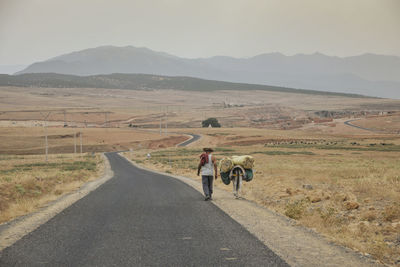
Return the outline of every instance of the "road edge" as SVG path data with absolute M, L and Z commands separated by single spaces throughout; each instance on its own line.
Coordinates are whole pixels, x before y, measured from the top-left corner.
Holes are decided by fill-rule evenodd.
M 192 137 L 174 146 L 177 147 L 187 147 L 189 145 L 194 143 L 198 141 L 202 138 L 202 135 L 198 134 L 188 133 L 181 133 L 184 135 Z
M 194 136 L 187 134 L 182 134 L 189 137 L 190 137 L 190 138 L 182 142 L 175 145 L 175 147 L 178 147 L 182 144 L 186 143 L 186 142 L 191 140 L 195 137 Z
M 104 161 L 104 172 L 100 178 L 86 183 L 77 190 L 67 194 L 47 204 L 42 208 L 34 212 L 17 218 L 11 221 L 1 224 L 0 225 L 0 252 L 4 249 L 12 245 L 26 235 L 33 231 L 70 206 L 96 189 L 114 176 L 110 163 L 107 157 L 102 152 L 102 157 Z
M 332 242 L 328 240 L 320 234 L 310 229 L 303 226 L 297 225 L 296 221 L 261 206 L 254 202 L 244 199 L 238 200 L 246 205 L 248 209 L 244 215 L 238 212 L 229 205 L 223 204 L 224 200 L 238 201 L 233 198 L 233 195 L 219 188 L 214 189 L 220 197 L 215 198 L 211 203 L 216 206 L 230 217 L 241 225 L 254 236 L 291 266 L 364 266 L 384 266 L 383 264 L 355 250 Z M 137 168 L 176 179 L 190 186 L 194 189 L 203 194 L 202 187 L 200 182 L 188 177 L 180 176 L 151 169 L 140 165 L 126 157 L 120 153 L 117 153 Z M 291 228 L 299 234 L 300 243 L 298 242 L 290 236 L 286 236 L 282 233 L 278 232 L 272 232 L 265 228 L 261 220 L 256 220 L 248 219 L 258 213 L 264 214 L 263 219 L 267 219 L 274 224 L 286 228 Z M 313 243 L 311 246 L 306 247 L 301 242 L 303 239 Z M 315 249 L 322 244 L 329 248 L 327 249 Z M 344 256 L 338 261 L 334 261 L 340 257 L 338 254 Z M 290 243 L 296 243 L 289 246 L 284 246 Z M 296 251 L 292 251 L 294 246 L 297 247 Z M 299 257 L 293 254 L 303 254 Z M 324 253 L 326 257 L 319 254 Z M 328 251 L 330 248 L 335 251 Z M 276 238 L 271 238 L 272 234 Z

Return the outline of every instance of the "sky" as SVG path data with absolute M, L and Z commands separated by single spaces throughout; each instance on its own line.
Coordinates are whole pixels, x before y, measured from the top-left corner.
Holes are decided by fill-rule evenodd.
M 289 56 L 300 53 L 309 54 L 317 52 L 340 57 L 372 53 L 400 56 L 400 0 L 111 0 L 0 0 L 0 65 L 29 64 L 74 51 L 106 45 L 146 47 L 153 50 L 166 52 L 178 56 L 191 58 L 208 57 L 219 55 L 238 57 L 249 57 L 264 53 L 279 52 Z

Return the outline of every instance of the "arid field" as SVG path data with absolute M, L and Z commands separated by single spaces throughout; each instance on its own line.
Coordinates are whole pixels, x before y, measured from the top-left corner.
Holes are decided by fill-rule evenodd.
M 48 124 L 61 127 L 65 124 L 71 127 L 125 127 L 158 128 L 160 124 L 173 128 L 201 127 L 201 121 L 209 117 L 217 117 L 224 127 L 244 127 L 278 129 L 296 129 L 312 122 L 327 121 L 339 118 L 348 118 L 370 116 L 382 114 L 386 115 L 393 111 L 400 111 L 400 101 L 388 99 L 347 97 L 339 96 L 300 94 L 263 91 L 217 91 L 211 92 L 167 90 L 138 90 L 63 88 L 34 88 L 0 87 L 0 125 L 11 126 L 40 126 L 47 115 Z
M 76 152 L 80 152 L 80 144 L 82 138 L 82 152 L 93 152 L 116 151 L 136 149 L 143 147 L 164 147 L 182 142 L 188 138 L 184 136 L 175 134 L 164 135 L 160 135 L 159 132 L 154 132 L 147 130 L 140 130 L 128 128 L 71 128 L 49 127 L 45 129 L 42 127 L 0 127 L 0 136 L 3 141 L 0 145 L 0 154 L 44 154 L 45 150 L 45 135 L 47 130 L 48 146 L 48 152 L 52 154 L 57 153 L 74 153 L 76 143 Z
M 0 223 L 2 223 L 36 210 L 47 203 L 82 186 L 84 183 L 97 178 L 101 175 L 103 167 L 103 161 L 99 154 L 94 155 L 86 154 L 81 155 L 67 154 L 51 154 L 45 163 L 43 155 L 0 155 Z
M 202 146 L 215 147 L 217 159 L 233 155 L 247 154 L 256 157 L 255 180 L 244 184 L 243 197 L 285 215 L 339 243 L 368 254 L 384 263 L 394 264 L 400 260 L 400 100 L 300 94 L 260 91 L 219 91 L 203 93 L 199 91 L 155 90 L 78 89 L 74 88 L 32 88 L 0 87 L 0 223 L 30 212 L 59 197 L 100 176 L 103 164 L 99 152 L 124 151 L 129 158 L 148 167 L 199 179 L 195 174 Z M 177 148 L 176 145 L 188 139 L 187 133 L 200 134 L 202 139 L 184 148 Z M 210 117 L 216 117 L 223 128 L 200 128 L 203 120 Z M 47 134 L 49 161 L 45 162 L 45 138 Z M 217 186 L 229 191 L 231 187 L 218 182 Z
M 216 150 L 215 154 L 218 160 L 226 156 L 247 154 L 255 157 L 256 163 L 254 180 L 244 184 L 243 193 L 244 197 L 296 220 L 301 224 L 323 234 L 333 241 L 371 255 L 385 263 L 393 264 L 398 258 L 400 251 L 399 241 L 400 225 L 400 138 L 390 135 L 360 134 L 350 138 L 345 136 L 332 136 L 318 133 L 314 134 L 302 131 L 278 131 L 243 128 L 241 129 L 193 129 L 192 132 L 201 133 L 205 138 L 189 148 L 173 148 L 161 150 L 145 150 L 126 154 L 130 159 L 151 168 L 200 180 L 196 175 L 198 160 L 202 145 L 211 144 Z M 217 186 L 229 191 L 232 191 L 231 185 L 227 186 L 218 180 Z M 147 152 L 152 154 L 150 160 L 146 156 Z

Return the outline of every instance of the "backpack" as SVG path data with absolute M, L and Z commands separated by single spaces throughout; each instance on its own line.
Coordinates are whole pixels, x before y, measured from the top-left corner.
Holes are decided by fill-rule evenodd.
M 200 156 L 201 167 L 202 166 L 203 166 L 208 163 L 209 159 L 208 155 L 206 154 L 208 153 L 202 153 Z
M 253 170 L 251 169 L 245 169 L 245 175 L 244 180 L 247 182 L 251 181 L 253 178 Z
M 227 172 L 220 172 L 221 179 L 225 185 L 229 185 L 231 181 L 229 174 L 231 173 Z

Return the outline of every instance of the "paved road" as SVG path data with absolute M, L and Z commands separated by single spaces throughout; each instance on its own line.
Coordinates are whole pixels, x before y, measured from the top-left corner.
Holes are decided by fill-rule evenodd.
M 115 176 L 95 191 L 83 198 L 25 237 L 0 253 L 0 266 L 286 266 L 288 265 L 240 225 L 210 202 L 205 202 L 201 194 L 185 184 L 175 179 L 138 169 L 114 152 L 107 154 Z
M 178 145 L 178 147 L 181 147 L 189 145 L 191 143 L 195 142 L 201 138 L 201 136 L 196 134 L 188 134 L 186 135 L 191 135 L 192 137 L 192 138 Z
M 377 131 L 372 129 L 366 128 L 352 124 L 351 122 L 359 120 L 357 119 L 352 119 L 354 120 L 349 120 L 344 122 L 344 124 L 345 124 L 352 127 L 360 129 L 370 131 L 375 132 Z

